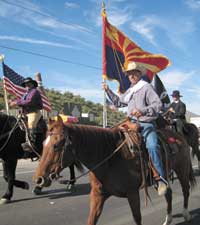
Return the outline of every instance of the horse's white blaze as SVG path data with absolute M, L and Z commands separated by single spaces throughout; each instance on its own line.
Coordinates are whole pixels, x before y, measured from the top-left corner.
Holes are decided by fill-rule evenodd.
M 185 221 L 189 221 L 193 218 L 192 217 L 188 211 L 187 209 L 183 209 L 183 213 L 182 213 L 185 220 Z
M 50 141 L 50 136 L 49 136 L 45 139 L 44 143 L 45 148 L 46 147 Z
M 171 224 L 172 220 L 172 214 L 170 213 L 171 214 L 167 214 L 166 216 L 165 223 L 164 221 L 163 225 L 167 225 Z

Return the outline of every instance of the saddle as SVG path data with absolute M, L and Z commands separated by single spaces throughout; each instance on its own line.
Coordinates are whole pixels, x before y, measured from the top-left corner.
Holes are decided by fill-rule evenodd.
M 144 170 L 143 173 L 146 174 L 144 179 L 147 179 L 149 184 L 151 185 L 153 184 L 153 180 L 157 180 L 160 179 L 157 171 L 154 166 L 146 148 L 144 141 L 141 135 L 137 135 L 135 134 L 140 134 L 141 130 L 139 123 L 135 123 L 131 122 L 129 118 L 128 118 L 117 126 L 123 132 L 125 137 L 127 140 L 127 144 L 130 152 L 131 152 L 133 158 L 136 154 L 140 156 L 140 160 L 143 164 L 141 169 Z M 158 140 L 161 147 L 161 152 L 163 164 L 165 167 L 165 171 L 169 171 L 171 166 L 169 161 L 170 161 L 171 156 L 172 156 L 178 153 L 179 149 L 179 145 L 183 144 L 182 143 L 182 137 L 178 134 L 168 129 L 164 128 L 163 129 L 163 125 L 161 129 L 157 129 Z M 135 149 L 135 145 L 137 145 L 136 147 Z M 140 151 L 142 150 L 142 149 L 145 151 Z M 167 177 L 169 177 L 168 174 Z M 138 147 L 139 144 L 139 149 Z M 151 178 L 153 177 L 154 179 Z
M 42 133 L 47 130 L 47 126 L 45 121 L 42 115 L 39 121 L 38 120 L 37 127 L 35 129 L 35 133 Z M 28 123 L 27 125 L 28 120 L 26 115 L 22 114 L 19 115 L 20 120 L 19 123 L 20 129 L 26 132 L 27 132 L 28 128 Z
M 25 133 L 25 138 L 26 142 L 24 143 L 22 143 L 22 149 L 24 150 L 24 154 L 23 158 L 30 158 L 33 160 L 36 156 L 36 160 L 40 157 L 40 153 L 42 148 L 42 138 L 44 133 L 46 133 L 47 127 L 46 123 L 42 116 L 38 122 L 37 126 L 35 129 L 34 128 L 30 134 L 30 132 L 28 128 L 27 121 L 27 117 L 24 115 L 20 115 L 20 119 L 19 121 L 21 131 L 22 129 Z M 33 139 L 34 137 L 34 141 Z

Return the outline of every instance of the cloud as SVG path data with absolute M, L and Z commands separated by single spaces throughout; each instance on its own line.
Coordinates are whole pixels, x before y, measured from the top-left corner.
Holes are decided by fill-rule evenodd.
M 68 23 L 64 21 L 59 20 L 55 17 L 47 13 L 43 10 L 37 5 L 30 2 L 24 1 L 21 2 L 23 3 L 10 5 L 3 3 L 5 2 L 0 2 L 0 8 L 1 8 L 0 12 L 0 16 L 5 18 L 9 18 L 9 20 L 13 20 L 15 22 L 30 26 L 32 28 L 34 28 L 34 25 L 37 26 L 49 29 L 59 30 L 63 30 L 68 33 L 71 31 L 81 32 L 92 33 L 92 31 L 86 27 L 76 24 Z M 18 7 L 18 5 L 22 6 L 24 7 Z
M 118 27 L 119 26 L 123 25 L 129 21 L 130 19 L 129 13 L 123 13 L 119 11 L 113 10 L 111 11 L 110 11 L 109 15 L 109 19 L 110 23 Z
M 162 32 L 162 38 L 167 37 L 173 45 L 183 50 L 186 50 L 187 46 L 186 42 L 188 37 L 196 30 L 196 27 L 192 17 L 184 16 L 180 16 L 176 18 L 176 21 L 174 21 L 174 18 L 151 15 L 145 15 L 147 16 L 142 16 L 138 18 L 138 19 L 131 23 L 131 29 L 135 31 L 141 35 L 146 39 L 152 44 L 156 46 L 158 46 L 160 38 L 158 31 Z
M 123 25 L 129 21 L 130 17 L 128 15 L 119 13 L 115 11 L 111 11 L 109 14 L 109 22 L 115 26 L 118 27 Z M 97 26 L 101 26 L 102 24 L 102 17 L 100 16 L 98 16 L 96 20 L 96 22 Z
M 163 73 L 160 77 L 162 81 L 166 88 L 171 89 L 179 89 L 179 87 L 183 85 L 185 81 L 189 81 L 189 80 L 192 76 L 194 73 L 194 71 L 190 72 L 185 72 L 177 70 L 171 70 L 173 71 Z
M 133 16 L 133 11 L 134 5 L 127 5 L 126 3 L 126 7 L 120 7 L 120 8 L 113 5 L 106 10 L 108 17 L 109 22 L 115 26 L 118 27 L 122 26 L 125 24 L 130 21 Z M 100 14 L 95 11 L 91 11 L 93 12 L 87 12 L 87 16 L 88 15 L 93 18 L 92 19 L 96 21 L 96 25 L 99 26 L 103 25 L 102 24 L 102 18 Z M 99 11 L 99 8 L 98 9 Z
M 131 23 L 131 29 L 135 31 L 143 36 L 147 39 L 150 40 L 148 41 L 154 45 L 157 45 L 155 39 L 155 33 L 154 31 L 156 26 L 159 26 L 160 23 L 158 19 L 154 16 L 150 16 L 146 17 L 143 17 L 140 21 L 136 21 Z
M 191 71 L 187 72 L 178 70 L 174 70 L 172 71 L 163 73 L 159 76 L 165 86 L 167 90 L 168 94 L 171 94 L 173 90 L 179 90 L 183 96 L 183 100 L 186 104 L 187 110 L 191 111 L 192 112 L 200 114 L 200 109 L 198 104 L 197 104 L 200 100 L 200 92 L 199 85 L 198 76 L 196 71 Z M 196 74 L 197 79 L 196 81 L 195 76 Z
M 65 8 L 80 8 L 80 5 L 76 3 L 70 2 L 65 2 L 64 6 L 65 4 Z
M 198 0 L 186 0 L 185 3 L 188 7 L 194 10 L 200 10 L 200 1 Z
M 46 45 L 54 47 L 69 48 L 74 48 L 74 46 L 64 44 L 60 43 L 46 41 L 44 40 L 40 40 L 29 38 L 25 38 L 14 36 L 12 36 L 0 35 L 0 40 L 4 40 L 11 41 L 20 42 L 33 44 Z

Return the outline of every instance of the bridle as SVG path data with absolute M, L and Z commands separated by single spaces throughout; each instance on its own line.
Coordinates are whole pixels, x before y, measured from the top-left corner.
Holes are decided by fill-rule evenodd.
M 73 179 L 68 180 L 68 182 L 72 182 L 77 180 L 86 175 L 90 173 L 89 172 L 96 170 L 98 168 L 106 162 L 116 154 L 127 142 L 128 141 L 126 135 L 125 138 L 121 144 L 119 144 L 115 150 L 109 155 L 90 169 L 89 169 L 85 172 L 78 176 Z M 63 141 L 64 143 L 61 149 L 60 150 L 59 148 L 60 152 L 58 159 L 52 165 L 57 163 L 61 163 L 58 165 L 61 165 L 61 169 L 65 168 L 64 167 L 62 161 L 63 163 L 63 157 L 66 150 L 71 144 L 69 138 L 68 139 L 69 143 L 66 143 L 65 139 L 66 139 L 65 132 L 64 132 L 61 134 L 54 132 L 50 132 L 52 136 L 53 135 L 64 135 L 65 138 L 61 140 L 59 143 L 59 145 L 62 144 Z M 56 175 L 58 174 L 53 173 L 49 175 L 49 177 L 52 181 L 52 177 L 55 176 L 57 178 L 61 177 Z M 72 151 L 71 151 L 74 156 L 75 159 L 76 157 L 75 151 L 72 147 Z
M 53 147 L 54 152 L 59 152 L 59 156 L 57 160 L 54 162 L 50 164 L 52 165 L 57 164 L 61 165 L 61 169 L 65 168 L 64 167 L 62 161 L 63 163 L 63 157 L 65 150 L 65 138 L 62 139 L 55 145 Z M 51 136 L 55 135 L 64 136 L 64 132 L 61 133 L 57 132 L 48 131 L 46 134 L 48 135 L 46 136 Z M 59 174 L 58 174 L 54 172 L 49 175 L 50 180 L 56 179 L 60 178 Z M 62 145 L 61 149 L 60 146 L 60 145 Z

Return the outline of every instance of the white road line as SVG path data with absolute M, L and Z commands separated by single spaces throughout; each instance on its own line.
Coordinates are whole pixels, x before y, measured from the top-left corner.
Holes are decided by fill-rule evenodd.
M 18 172 L 17 171 L 16 175 L 20 174 L 24 174 L 31 173 L 35 172 L 35 170 L 29 170 L 31 171 Z M 0 174 L 0 177 L 3 177 L 3 174 Z

